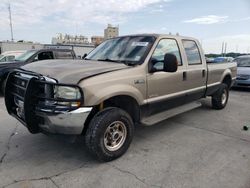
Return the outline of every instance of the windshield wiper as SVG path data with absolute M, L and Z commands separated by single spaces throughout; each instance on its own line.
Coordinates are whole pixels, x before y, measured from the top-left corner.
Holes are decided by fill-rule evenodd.
M 128 66 L 136 66 L 137 64 L 138 63 L 123 61 L 125 62 L 121 62 L 124 64 Z
M 114 60 L 107 58 L 105 59 L 99 59 L 96 61 L 105 61 L 109 62 L 122 63 L 128 66 L 134 66 L 138 64 L 131 62 L 123 60 Z
M 116 60 L 108 59 L 110 58 L 106 58 L 104 59 L 97 59 L 97 61 L 105 61 L 112 62 L 116 62 L 120 63 L 120 61 Z

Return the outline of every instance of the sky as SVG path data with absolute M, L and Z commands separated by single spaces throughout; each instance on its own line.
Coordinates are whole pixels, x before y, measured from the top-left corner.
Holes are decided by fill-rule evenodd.
M 12 20 L 13 24 L 14 40 L 23 40 L 44 43 L 51 43 L 51 39 L 58 33 L 65 33 L 75 35 L 84 35 L 90 37 L 93 35 L 103 35 L 104 29 L 108 23 L 119 26 L 120 35 L 143 33 L 170 33 L 174 34 L 178 33 L 181 35 L 195 37 L 200 41 L 206 53 L 220 53 L 223 41 L 227 43 L 227 52 L 233 52 L 250 53 L 250 0 L 151 0 L 39 0 L 1 0 L 0 9 L 0 40 L 11 40 L 9 22 L 8 5 L 10 2 L 12 13 Z

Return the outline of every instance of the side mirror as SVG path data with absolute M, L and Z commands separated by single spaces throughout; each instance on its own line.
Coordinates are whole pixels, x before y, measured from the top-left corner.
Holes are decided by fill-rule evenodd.
M 173 54 L 169 54 L 168 52 L 166 55 L 165 53 L 164 60 L 163 71 L 168 72 L 176 72 L 178 67 L 178 62 L 176 56 Z
M 87 53 L 85 53 L 82 57 L 82 59 L 85 59 L 87 55 Z

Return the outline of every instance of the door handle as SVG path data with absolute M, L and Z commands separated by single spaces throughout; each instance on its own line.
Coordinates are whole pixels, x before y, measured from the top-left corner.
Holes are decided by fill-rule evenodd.
M 206 70 L 204 68 L 202 71 L 202 77 L 205 77 Z
M 187 80 L 187 72 L 183 72 L 183 81 Z

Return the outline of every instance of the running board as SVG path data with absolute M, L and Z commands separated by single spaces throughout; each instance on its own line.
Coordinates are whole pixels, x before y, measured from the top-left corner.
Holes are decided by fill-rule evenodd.
M 146 126 L 150 126 L 154 124 L 156 124 L 160 122 L 169 118 L 177 115 L 191 110 L 200 107 L 202 104 L 199 102 L 192 102 L 172 109 L 156 114 L 143 119 L 142 119 L 141 123 Z

